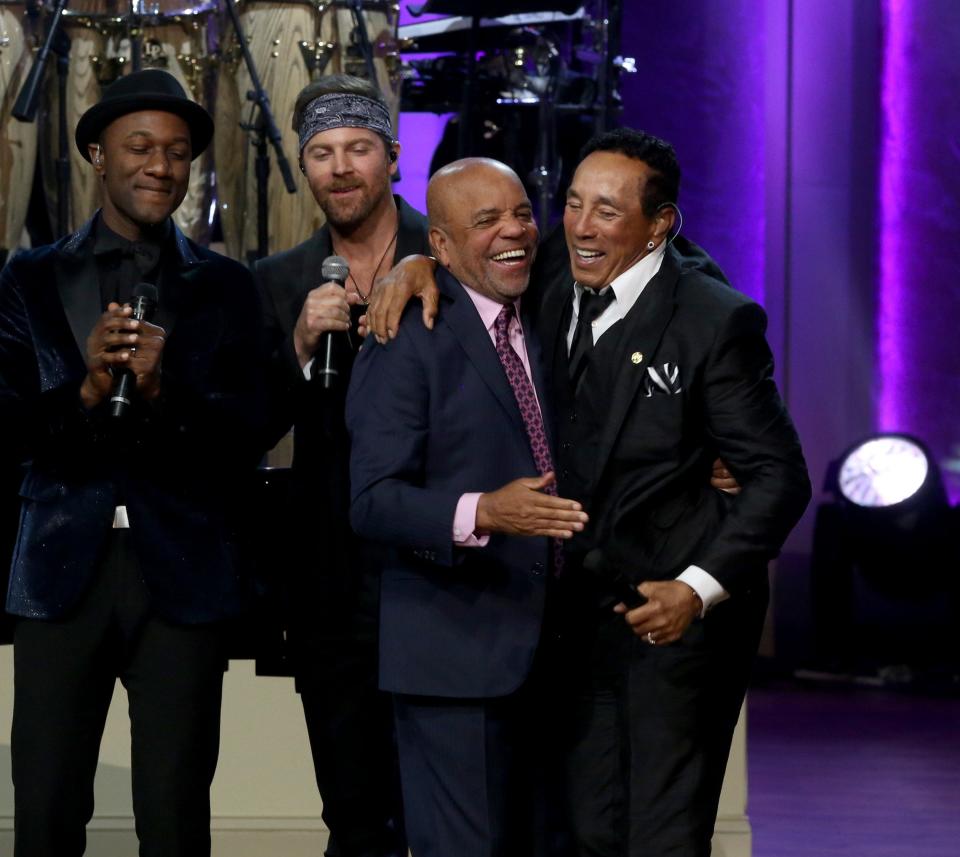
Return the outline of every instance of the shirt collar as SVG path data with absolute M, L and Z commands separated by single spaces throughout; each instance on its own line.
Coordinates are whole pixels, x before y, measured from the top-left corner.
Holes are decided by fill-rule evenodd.
M 99 213 L 93 226 L 94 242 L 93 251 L 95 255 L 99 255 L 116 251 L 128 254 L 135 254 L 139 247 L 152 255 L 158 255 L 163 245 L 170 235 L 172 230 L 172 221 L 168 218 L 154 230 L 137 241 L 130 241 L 109 228 Z
M 461 284 L 479 313 L 484 325 L 488 332 L 493 332 L 496 320 L 502 309 L 502 304 L 462 283 Z M 513 302 L 516 312 L 515 316 L 519 323 L 520 303 L 520 297 Z
M 615 302 L 621 317 L 632 307 L 648 283 L 658 272 L 662 264 L 668 242 L 664 240 L 655 248 L 614 279 L 610 284 L 599 291 L 602 295 L 609 289 L 614 290 Z M 575 283 L 575 291 L 574 310 L 579 313 L 580 297 L 585 289 L 579 283 Z

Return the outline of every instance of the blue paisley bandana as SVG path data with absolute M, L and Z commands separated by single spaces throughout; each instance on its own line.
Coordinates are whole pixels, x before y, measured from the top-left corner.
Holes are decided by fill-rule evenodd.
M 361 95 L 342 93 L 332 93 L 320 96 L 310 101 L 304 111 L 299 131 L 299 150 L 301 154 L 308 141 L 317 134 L 334 128 L 349 127 L 366 128 L 383 137 L 391 143 L 395 142 L 389 112 L 383 105 L 374 100 Z

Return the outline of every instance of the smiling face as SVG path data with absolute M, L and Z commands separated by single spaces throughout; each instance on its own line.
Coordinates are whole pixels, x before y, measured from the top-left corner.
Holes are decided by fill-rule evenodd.
M 659 245 L 672 223 L 672 212 L 668 211 L 654 218 L 647 217 L 642 210 L 642 201 L 648 179 L 654 174 L 651 168 L 644 162 L 617 152 L 596 151 L 584 159 L 578 167 L 568 190 L 563 222 L 574 278 L 583 286 L 596 289 L 603 288 L 647 254 L 649 240 Z
M 389 204 L 391 197 L 391 180 L 397 169 L 397 162 L 390 160 L 385 140 L 369 129 L 342 127 L 320 132 L 308 141 L 302 153 L 303 168 L 313 195 L 331 224 L 343 231 L 349 231 L 365 221 L 379 205 Z
M 190 173 L 192 151 L 188 125 L 183 119 L 172 113 L 151 110 L 130 113 L 115 120 L 104 129 L 99 151 L 97 144 L 90 147 L 94 168 L 103 183 L 104 191 L 102 214 L 107 226 L 117 233 L 131 240 L 140 238 L 144 229 L 160 224 L 176 210 L 186 194 Z
M 439 260 L 464 284 L 500 303 L 506 303 L 518 297 L 527 287 L 539 236 L 530 201 L 518 177 L 505 165 L 481 159 L 469 159 L 447 166 L 433 177 L 428 195 L 428 210 L 431 224 L 430 239 Z

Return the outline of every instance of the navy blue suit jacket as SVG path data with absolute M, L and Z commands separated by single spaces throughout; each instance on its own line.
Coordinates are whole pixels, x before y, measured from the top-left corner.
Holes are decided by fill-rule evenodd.
M 487 330 L 469 296 L 452 276 L 443 270 L 438 277 L 442 300 L 434 331 L 426 330 L 416 317 L 405 320 L 396 339 L 386 347 L 368 340 L 355 362 L 347 404 L 347 422 L 351 435 L 351 522 L 359 535 L 391 546 L 384 564 L 381 590 L 380 683 L 383 689 L 398 693 L 463 698 L 503 697 L 520 687 L 530 670 L 541 629 L 549 551 L 547 538 L 492 536 L 485 548 L 456 548 L 452 533 L 456 506 L 462 493 L 492 491 L 513 480 L 537 474 L 518 406 Z M 541 355 L 530 326 L 523 325 L 535 384 L 544 406 Z
M 17 254 L 0 273 L 0 421 L 27 471 L 21 487 L 22 510 L 7 599 L 8 613 L 47 620 L 63 616 L 78 602 L 91 580 L 112 526 L 115 505 L 126 504 L 138 557 L 155 611 L 169 620 L 186 623 L 209 622 L 234 614 L 241 608 L 246 587 L 240 564 L 235 521 L 230 511 L 242 496 L 241 485 L 261 454 L 264 415 L 259 301 L 251 274 L 239 264 L 195 245 L 175 230 L 173 257 L 164 262 L 160 280 L 161 314 L 156 320 L 166 330 L 160 400 L 153 405 L 135 402 L 130 418 L 119 432 L 103 404 L 89 413 L 80 404 L 79 389 L 86 374 L 85 341 L 102 313 L 96 266 L 87 242 L 92 241 L 92 223 L 55 244 Z

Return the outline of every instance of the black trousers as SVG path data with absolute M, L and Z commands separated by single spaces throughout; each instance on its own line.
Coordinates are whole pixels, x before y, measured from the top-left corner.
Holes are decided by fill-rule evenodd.
M 320 572 L 304 553 L 303 566 L 317 576 L 297 593 L 302 605 L 290 634 L 296 661 L 297 686 L 303 707 L 318 788 L 323 804 L 322 816 L 331 833 L 326 857 L 399 857 L 408 853 L 404 833 L 391 698 L 378 689 L 379 574 L 359 552 L 345 555 L 339 563 L 329 563 Z
M 204 857 L 210 853 L 209 790 L 215 770 L 219 746 L 220 708 L 225 657 L 221 631 L 217 626 L 176 626 L 154 616 L 125 530 L 115 530 L 93 586 L 69 617 L 58 621 L 19 619 L 14 632 L 14 710 L 11 745 L 15 803 L 15 857 L 80 857 L 86 846 L 85 828 L 94 811 L 93 783 L 105 720 L 118 677 L 129 696 L 133 804 L 141 857 Z
M 598 614 L 592 631 L 581 636 L 581 660 L 571 672 L 571 696 L 564 748 L 569 814 L 579 857 L 709 857 L 719 798 L 730 747 L 762 627 L 767 598 L 746 596 L 718 605 L 707 619 L 695 621 L 677 643 L 656 648 L 634 636 L 621 616 L 611 613 Z
M 299 678 L 299 685 L 317 784 L 323 803 L 322 815 L 331 833 L 327 857 L 399 857 L 406 854 L 390 699 L 376 687 L 376 640 L 371 654 L 367 649 L 368 641 L 346 638 L 328 640 L 316 649 L 325 659 L 323 666 Z

